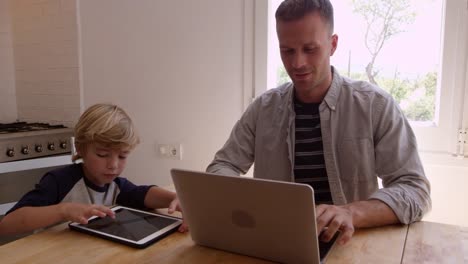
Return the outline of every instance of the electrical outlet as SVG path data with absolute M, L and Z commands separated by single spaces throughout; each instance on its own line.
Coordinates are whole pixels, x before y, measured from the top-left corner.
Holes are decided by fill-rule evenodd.
M 160 157 L 163 158 L 174 159 L 178 160 L 182 160 L 182 145 L 179 143 L 175 144 L 157 144 L 157 151 Z

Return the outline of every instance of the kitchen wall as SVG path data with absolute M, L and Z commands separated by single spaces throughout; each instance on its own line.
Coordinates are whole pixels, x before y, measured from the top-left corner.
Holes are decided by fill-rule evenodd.
M 462 201 L 468 200 L 468 192 L 465 190 L 468 185 L 468 171 L 467 158 L 451 156 L 444 153 L 440 153 L 420 152 L 421 161 L 422 161 L 426 175 L 431 184 L 432 209 L 424 218 L 424 220 L 449 224 L 468 226 L 468 211 L 461 206 Z
M 449 224 L 459 225 L 468 227 L 468 212 L 465 208 L 464 201 L 468 201 L 468 192 L 465 190 L 468 185 L 468 167 L 458 165 L 436 162 L 429 162 L 423 159 L 426 175 L 431 183 L 432 210 L 424 217 L 424 220 Z
M 17 115 L 21 121 L 59 123 L 71 126 L 76 122 L 80 112 L 80 99 L 77 36 L 76 0 L 24 0 L 20 1 L 10 0 L 10 8 L 13 39 L 14 67 L 16 78 L 16 93 Z
M 152 0 L 140 0 L 136 3 L 128 0 L 78 0 L 80 25 L 83 78 L 83 102 L 85 106 L 100 102 L 111 102 L 123 106 L 133 118 L 139 130 L 142 141 L 130 157 L 125 175 L 138 183 L 152 183 L 163 185 L 171 184 L 169 169 L 176 167 L 198 170 L 204 170 L 212 159 L 215 153 L 224 143 L 232 127 L 243 111 L 243 58 L 244 54 L 243 37 L 245 16 L 243 0 L 156 1 Z M 158 156 L 156 148 L 157 143 L 181 143 L 183 147 L 183 159 L 179 160 L 164 159 Z
M 16 95 L 15 83 L 14 64 L 13 50 L 12 31 L 9 0 L 0 0 L 0 123 L 14 122 L 17 118 Z

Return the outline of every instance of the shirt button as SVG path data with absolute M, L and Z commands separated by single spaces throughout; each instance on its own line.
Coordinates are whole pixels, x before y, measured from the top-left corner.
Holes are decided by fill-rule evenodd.
M 333 110 L 335 110 L 335 106 L 333 106 L 329 107 Z

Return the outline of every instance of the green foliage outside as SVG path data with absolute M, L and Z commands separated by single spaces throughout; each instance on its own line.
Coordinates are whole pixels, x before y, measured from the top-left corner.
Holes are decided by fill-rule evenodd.
M 400 106 L 408 119 L 412 121 L 430 121 L 434 119 L 435 109 L 435 103 L 437 83 L 437 72 L 430 72 L 425 75 L 416 79 L 402 78 L 396 74 L 393 78 L 379 77 L 377 78 L 377 82 L 381 88 L 385 90 L 392 95 L 395 100 Z
M 391 94 L 405 114 L 408 119 L 412 121 L 430 121 L 434 120 L 436 100 L 437 80 L 437 72 L 431 72 L 427 73 L 423 76 L 413 79 L 406 78 L 400 75 L 397 69 L 393 76 L 385 76 L 381 75 L 375 69 L 376 63 L 376 59 L 390 38 L 404 31 L 406 27 L 414 22 L 417 15 L 415 11 L 411 9 L 411 0 L 349 0 L 353 7 L 353 12 L 361 16 L 366 23 L 366 30 L 363 42 L 371 58 L 363 72 L 351 72 L 349 77 L 356 80 L 363 80 L 377 85 Z M 282 65 L 278 70 L 278 84 L 290 81 L 290 78 Z M 340 73 L 349 72 L 344 69 L 338 69 Z
M 284 67 L 285 66 L 279 66 L 277 70 L 277 78 L 278 76 L 277 86 L 279 86 L 279 85 L 287 82 L 291 82 L 291 80 Z
M 437 81 L 437 72 L 431 72 L 425 74 L 427 75 L 414 79 L 409 79 L 400 76 L 397 70 L 392 78 L 380 76 L 375 69 L 376 59 L 390 38 L 402 32 L 415 21 L 417 14 L 411 7 L 411 0 L 352 0 L 353 12 L 359 15 L 366 21 L 367 28 L 364 38 L 364 44 L 371 56 L 371 60 L 366 67 L 366 72 L 367 78 L 357 78 L 355 79 L 367 80 L 374 84 L 378 85 L 391 94 L 402 109 L 409 120 L 416 121 L 431 121 L 434 119 Z
M 385 90 L 392 95 L 395 100 L 400 106 L 407 118 L 412 121 L 431 121 L 434 119 L 436 94 L 437 88 L 437 72 L 430 72 L 425 75 L 414 80 L 401 77 L 398 73 L 391 77 L 382 77 L 380 76 L 376 78 L 377 82 L 381 88 Z M 282 66 L 278 68 L 278 85 L 282 84 L 291 81 L 284 67 Z M 365 72 L 360 73 L 352 72 L 349 77 L 356 80 L 361 80 L 368 81 L 368 78 Z M 339 72 L 345 72 L 347 71 L 338 69 Z

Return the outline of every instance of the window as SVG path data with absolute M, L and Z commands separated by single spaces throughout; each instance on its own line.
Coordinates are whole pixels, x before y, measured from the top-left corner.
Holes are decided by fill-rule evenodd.
M 467 52 L 468 20 L 466 0 L 453 1 L 437 0 L 388 0 L 384 1 L 366 0 L 332 0 L 335 13 L 335 32 L 339 37 L 337 50 L 330 61 L 342 75 L 375 83 L 392 94 L 409 120 L 417 136 L 420 150 L 425 151 L 455 153 L 457 148 L 457 137 L 459 128 L 464 124 L 463 102 L 465 95 L 468 53 Z M 281 62 L 275 28 L 274 13 L 281 0 L 270 0 L 268 20 L 268 43 L 267 86 L 273 88 L 289 79 Z

